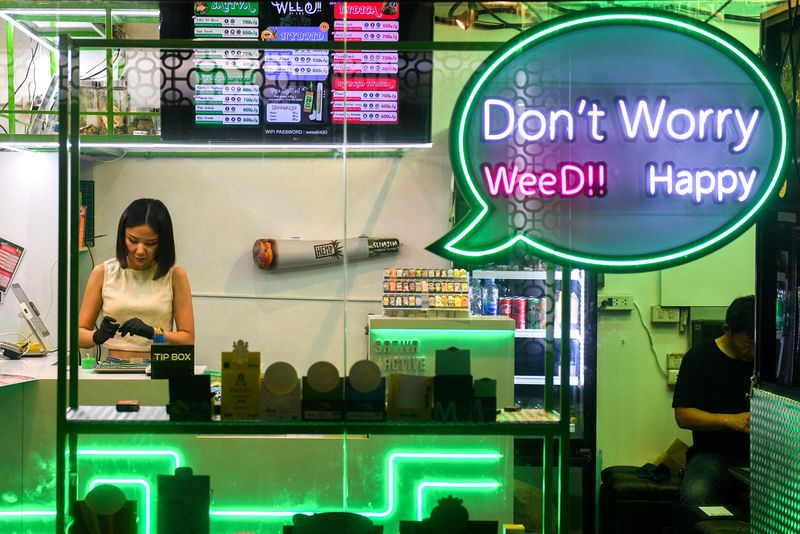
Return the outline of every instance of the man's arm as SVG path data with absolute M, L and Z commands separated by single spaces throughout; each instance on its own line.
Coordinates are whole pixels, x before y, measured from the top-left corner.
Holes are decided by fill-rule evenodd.
M 675 418 L 679 427 L 689 430 L 704 431 L 708 431 L 729 429 L 740 432 L 749 433 L 750 429 L 750 412 L 745 412 L 733 414 L 720 414 L 707 412 L 696 408 L 684 407 L 675 407 Z

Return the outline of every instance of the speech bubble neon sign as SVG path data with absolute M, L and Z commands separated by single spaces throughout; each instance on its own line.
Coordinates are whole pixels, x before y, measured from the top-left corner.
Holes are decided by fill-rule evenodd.
M 559 19 L 518 36 L 489 57 L 462 91 L 451 124 L 451 160 L 459 187 L 472 211 L 429 250 L 452 259 L 480 261 L 499 255 L 522 243 L 532 254 L 559 262 L 604 271 L 645 271 L 691 261 L 724 245 L 745 231 L 755 221 L 755 215 L 775 190 L 788 159 L 787 115 L 782 100 L 751 53 L 710 26 L 682 17 L 642 9 L 608 9 Z

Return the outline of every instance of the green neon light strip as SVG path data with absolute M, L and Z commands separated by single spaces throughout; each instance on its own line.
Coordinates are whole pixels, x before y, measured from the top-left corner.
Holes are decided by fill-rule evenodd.
M 463 483 L 441 482 L 424 482 L 419 485 L 417 489 L 417 510 L 418 508 L 417 520 L 422 521 L 424 516 L 423 511 L 424 504 L 423 493 L 427 488 L 431 488 L 470 489 L 494 489 L 498 488 L 502 485 L 497 482 L 469 482 Z
M 775 189 L 786 161 L 787 149 L 787 125 L 780 99 L 766 76 L 754 62 L 725 39 L 700 27 L 683 21 L 656 15 L 635 13 L 595 15 L 565 22 L 534 33 L 502 53 L 482 74 L 472 88 L 462 109 L 457 128 L 457 146 L 458 164 L 463 177 L 481 207 L 479 215 L 461 232 L 443 247 L 456 255 L 471 257 L 480 257 L 493 255 L 503 251 L 522 241 L 531 247 L 548 255 L 558 257 L 571 262 L 609 267 L 632 267 L 665 263 L 695 254 L 723 240 L 733 234 L 755 215 Z M 483 220 L 490 209 L 474 185 L 473 180 L 465 178 L 470 175 L 467 165 L 464 144 L 467 110 L 471 108 L 481 87 L 494 72 L 510 58 L 534 41 L 582 25 L 603 22 L 628 21 L 632 20 L 677 27 L 690 33 L 699 34 L 727 51 L 751 68 L 763 85 L 773 102 L 779 123 L 779 159 L 767 190 L 749 212 L 734 225 L 701 244 L 670 254 L 653 258 L 645 258 L 633 260 L 612 260 L 584 257 L 558 250 L 536 242 L 519 234 L 502 245 L 478 251 L 471 251 L 457 248 L 456 244 Z
M 387 517 L 395 511 L 395 490 L 394 485 L 396 461 L 407 460 L 467 461 L 497 461 L 504 457 L 499 453 L 425 453 L 398 452 L 390 454 L 387 468 L 388 472 L 388 504 L 386 510 L 379 512 L 354 512 L 367 517 Z M 78 456 L 118 457 L 123 456 L 142 456 L 147 457 L 168 456 L 174 459 L 176 469 L 181 466 L 181 456 L 174 450 L 125 450 L 79 449 Z M 268 511 L 250 510 L 210 510 L 209 515 L 213 518 L 277 518 L 290 517 L 298 513 L 308 515 L 325 510 Z M 144 479 L 110 478 L 96 478 L 89 485 L 90 490 L 100 483 L 119 484 L 137 484 L 145 487 L 146 501 L 146 534 L 149 534 L 151 507 L 151 493 L 149 484 Z M 43 510 L 38 511 L 0 512 L 0 519 L 38 516 L 45 517 L 55 517 L 56 511 Z M 462 487 L 456 482 L 423 482 L 424 487 L 437 487 L 442 484 L 450 484 L 446 487 Z M 485 483 L 462 483 L 465 484 L 494 484 L 499 487 L 499 482 Z M 422 505 L 418 502 L 418 509 Z
M 145 534 L 150 534 L 151 508 L 151 489 L 149 483 L 143 479 L 108 478 L 98 478 L 91 481 L 89 485 L 89 491 L 90 491 L 100 484 L 106 484 L 119 485 L 123 484 L 132 485 L 141 485 L 144 489 L 145 519 L 144 523 L 145 527 Z
M 498 453 L 411 453 L 402 452 L 390 454 L 388 464 L 388 504 L 386 510 L 379 512 L 366 511 L 362 512 L 353 511 L 366 517 L 383 518 L 392 514 L 395 506 L 394 484 L 395 472 L 395 461 L 408 459 L 423 460 L 465 461 L 474 460 L 478 461 L 497 460 L 502 459 L 502 455 Z M 311 514 L 315 511 L 247 511 L 229 510 L 221 511 L 213 510 L 209 513 L 213 517 L 290 517 L 296 513 Z
M 163 450 L 117 450 L 95 449 L 78 449 L 78 456 L 111 456 L 119 458 L 121 456 L 169 456 L 174 459 L 174 466 L 173 471 L 182 465 L 181 457 L 177 451 L 165 449 Z
M 32 517 L 55 517 L 56 513 L 55 511 L 47 510 L 42 510 L 40 511 L 31 511 L 9 512 L 0 512 L 0 519 L 5 518 Z

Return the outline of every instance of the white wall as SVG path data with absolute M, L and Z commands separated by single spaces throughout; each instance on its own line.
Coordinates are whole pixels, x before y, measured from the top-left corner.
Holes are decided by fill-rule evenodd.
M 194 297 L 198 361 L 218 369 L 220 353 L 238 339 L 249 341 L 251 350 L 261 350 L 263 362 L 290 360 L 302 374 L 316 360 L 328 360 L 341 366 L 345 352 L 343 330 L 347 326 L 347 354 L 350 359 L 366 358 L 365 315 L 379 312 L 384 265 L 444 267 L 448 264 L 423 249 L 447 230 L 450 199 L 450 172 L 444 140 L 438 138 L 433 149 L 413 151 L 397 158 L 186 158 L 125 158 L 117 162 L 95 165 L 97 235 L 109 234 L 97 240 L 95 258 L 112 257 L 117 221 L 126 204 L 138 197 L 161 198 L 171 211 L 176 233 L 178 262 L 187 269 Z M 399 238 L 403 246 L 397 258 L 351 262 L 346 266 L 328 266 L 292 271 L 261 271 L 254 265 L 250 251 L 257 238 L 339 239 L 361 235 Z
M 26 248 L 13 281 L 20 283 L 31 301 L 38 307 L 42 315 L 49 313 L 45 318 L 45 323 L 56 341 L 57 303 L 57 270 L 58 178 L 57 155 L 49 154 L 2 152 L 0 158 L 0 236 Z M 19 339 L 18 334 L 28 336 L 30 332 L 25 321 L 18 316 L 19 311 L 17 299 L 9 289 L 0 306 L 0 333 L 13 333 L 14 335 L 0 336 L 1 341 L 14 342 Z

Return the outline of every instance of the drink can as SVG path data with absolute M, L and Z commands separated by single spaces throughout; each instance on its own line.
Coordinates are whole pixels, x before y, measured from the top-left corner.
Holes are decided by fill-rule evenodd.
M 539 320 L 540 328 L 545 328 L 547 323 L 548 297 L 544 297 L 540 298 L 540 305 Z
M 527 327 L 526 314 L 527 299 L 524 297 L 514 297 L 512 300 L 512 316 L 515 320 L 517 329 L 524 329 Z
M 529 297 L 527 300 L 527 328 L 532 329 L 537 329 L 541 328 L 540 323 L 540 299 L 535 297 Z
M 512 298 L 503 297 L 498 299 L 498 315 L 503 315 L 508 317 L 512 317 Z

